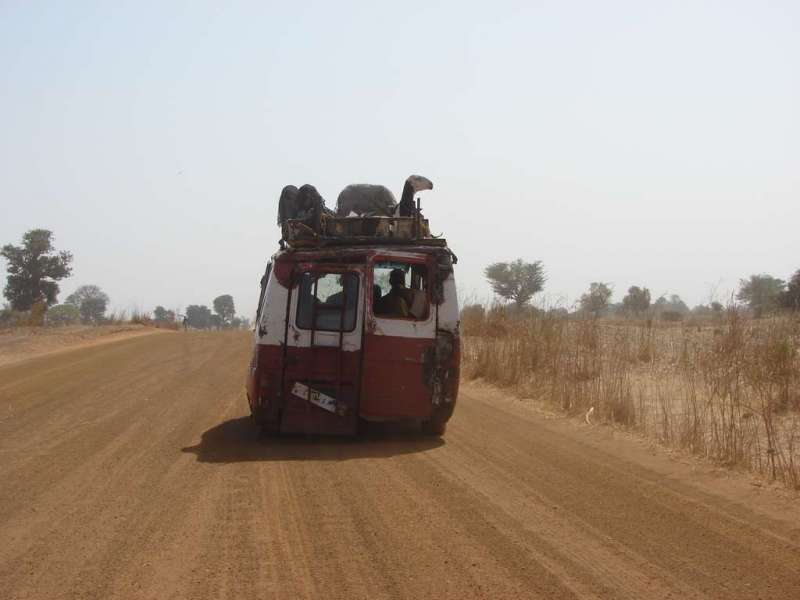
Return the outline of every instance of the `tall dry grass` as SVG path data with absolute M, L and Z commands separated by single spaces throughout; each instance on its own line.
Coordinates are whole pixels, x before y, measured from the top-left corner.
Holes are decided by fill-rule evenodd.
M 585 414 L 592 408 L 592 419 L 621 425 L 724 465 L 749 469 L 800 490 L 800 317 L 787 315 L 759 320 L 746 319 L 733 309 L 715 322 L 680 324 L 656 322 L 566 318 L 560 315 L 529 312 L 521 316 L 498 306 L 485 312 L 473 309 L 462 314 L 464 373 L 469 378 L 481 378 L 509 388 L 523 396 L 550 403 L 569 414 Z
M 130 324 L 139 324 L 148 326 L 153 324 L 153 320 L 151 314 L 148 312 L 138 308 L 134 308 L 131 312 L 130 319 Z

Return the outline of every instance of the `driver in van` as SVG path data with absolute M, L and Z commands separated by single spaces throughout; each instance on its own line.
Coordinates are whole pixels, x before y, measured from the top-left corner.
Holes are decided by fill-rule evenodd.
M 405 318 L 411 316 L 408 301 L 406 297 L 407 289 L 405 285 L 405 272 L 401 269 L 397 268 L 392 270 L 389 277 L 389 282 L 391 286 L 391 290 L 376 303 L 374 309 L 376 315 L 392 317 L 401 317 Z
M 344 301 L 344 292 L 346 287 L 348 302 L 348 307 L 353 304 L 358 292 L 358 282 L 357 278 L 340 275 L 337 278 L 337 282 L 341 289 L 341 290 L 329 296 L 324 303 L 327 306 L 332 306 L 341 307 Z

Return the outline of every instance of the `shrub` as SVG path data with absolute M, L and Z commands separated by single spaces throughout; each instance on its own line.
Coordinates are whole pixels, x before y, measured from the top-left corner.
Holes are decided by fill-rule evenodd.
M 0 311 L 0 328 L 9 328 L 26 325 L 28 323 L 29 315 L 28 311 L 19 311 L 14 309 L 6 303 Z
M 149 313 L 145 311 L 141 311 L 138 309 L 131 310 L 130 323 L 134 324 L 149 325 L 152 323 L 152 320 Z
M 77 324 L 80 320 L 81 316 L 79 310 L 76 306 L 68 304 L 61 304 L 51 307 L 46 314 L 46 324 L 50 326 L 61 326 Z
M 663 321 L 672 322 L 677 322 L 683 320 L 683 315 L 681 312 L 674 310 L 665 310 L 661 313 L 660 317 Z

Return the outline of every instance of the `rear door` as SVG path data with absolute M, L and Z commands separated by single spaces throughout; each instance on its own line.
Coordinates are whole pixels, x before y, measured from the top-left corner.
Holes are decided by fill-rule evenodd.
M 436 334 L 436 306 L 431 303 L 431 280 L 432 267 L 426 255 L 392 253 L 374 258 L 370 270 L 363 349 L 360 413 L 367 420 L 424 419 L 430 417 L 432 391 L 426 379 L 427 370 L 431 367 Z M 392 271 L 403 271 L 405 289 L 396 290 L 397 294 L 405 298 L 402 311 L 396 301 L 390 301 Z
M 358 411 L 358 392 L 363 322 L 363 268 L 331 267 L 320 267 L 313 265 L 300 265 L 294 274 L 294 285 L 289 303 L 283 384 L 284 404 L 280 430 L 285 432 L 347 434 L 357 431 Z

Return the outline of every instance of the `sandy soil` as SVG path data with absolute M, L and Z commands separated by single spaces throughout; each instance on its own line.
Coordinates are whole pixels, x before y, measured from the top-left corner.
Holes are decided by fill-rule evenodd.
M 466 385 L 445 439 L 431 439 L 400 431 L 372 433 L 356 439 L 258 438 L 248 420 L 242 386 L 249 355 L 248 337 L 240 332 L 142 336 L 0 367 L 0 597 L 5 598 L 712 598 L 800 598 L 800 515 L 796 499 L 648 451 L 647 447 L 612 431 L 536 414 L 519 401 L 492 390 Z
M 11 364 L 46 354 L 112 342 L 127 338 L 154 333 L 163 333 L 169 331 L 138 325 L 106 325 L 97 327 L 87 326 L 44 327 L 33 328 L 25 327 L 0 330 L 0 366 Z

